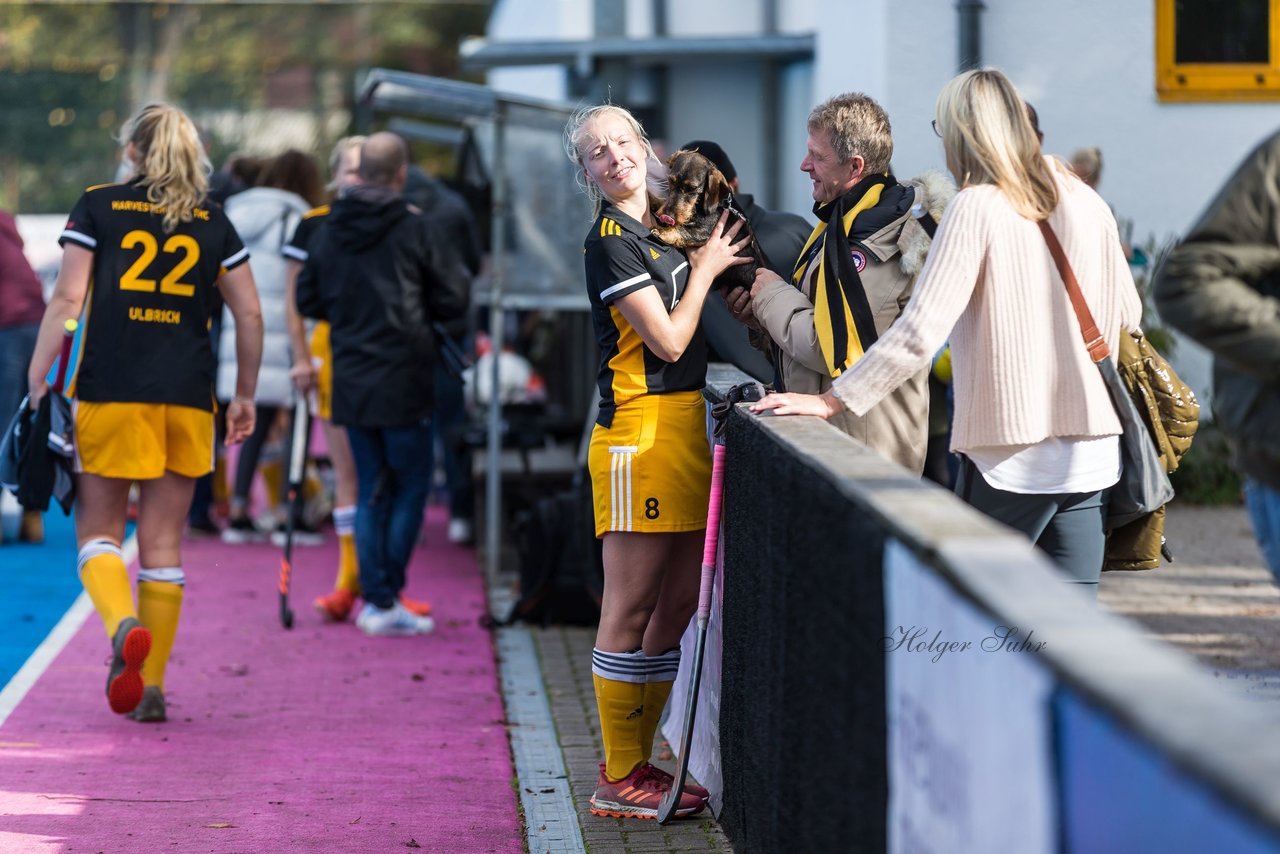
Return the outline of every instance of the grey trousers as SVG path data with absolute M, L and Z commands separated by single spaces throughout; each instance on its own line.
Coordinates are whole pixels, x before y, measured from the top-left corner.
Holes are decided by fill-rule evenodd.
M 1027 494 L 1007 492 L 991 486 L 967 457 L 962 456 L 955 491 L 960 498 L 990 517 L 1023 533 L 1067 573 L 1069 582 L 1089 586 L 1096 592 L 1105 552 L 1105 530 L 1106 490 L 1087 493 L 1057 494 Z

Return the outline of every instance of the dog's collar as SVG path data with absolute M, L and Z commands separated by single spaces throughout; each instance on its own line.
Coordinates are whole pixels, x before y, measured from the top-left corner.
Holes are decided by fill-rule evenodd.
M 724 206 L 729 211 L 743 221 L 749 220 L 746 215 L 738 205 L 737 197 L 731 192 L 726 198 Z

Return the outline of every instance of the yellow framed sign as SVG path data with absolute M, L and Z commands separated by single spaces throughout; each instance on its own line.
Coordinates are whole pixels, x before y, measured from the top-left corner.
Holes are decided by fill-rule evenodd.
M 1158 98 L 1165 101 L 1227 101 L 1280 100 L 1280 0 L 1156 0 L 1156 80 Z

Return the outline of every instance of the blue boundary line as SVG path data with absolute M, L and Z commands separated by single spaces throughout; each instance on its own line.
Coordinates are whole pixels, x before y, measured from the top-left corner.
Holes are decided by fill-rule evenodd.
M 0 581 L 8 595 L 0 598 L 0 624 L 6 628 L 0 634 L 0 726 L 4 722 L 94 610 L 84 593 L 76 570 L 77 554 L 74 518 L 63 515 L 58 508 L 52 507 L 43 515 L 45 540 L 38 544 L 6 542 L 0 545 Z M 137 554 L 136 540 L 130 523 L 123 546 L 125 565 L 133 565 Z
M 50 509 L 44 516 L 45 538 L 42 544 L 30 544 L 7 541 L 0 545 L 0 584 L 6 595 L 0 598 L 0 677 L 0 687 L 9 682 L 54 628 L 79 595 L 82 588 L 76 572 L 77 552 L 73 518 L 63 516 L 60 509 Z

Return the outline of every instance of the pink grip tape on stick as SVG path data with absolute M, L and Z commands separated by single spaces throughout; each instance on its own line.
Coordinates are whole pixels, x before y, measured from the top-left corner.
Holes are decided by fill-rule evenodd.
M 709 503 L 697 616 L 699 627 L 704 627 L 709 617 L 717 555 L 723 492 L 723 477 L 725 446 L 718 442 L 714 445 L 713 463 Z

